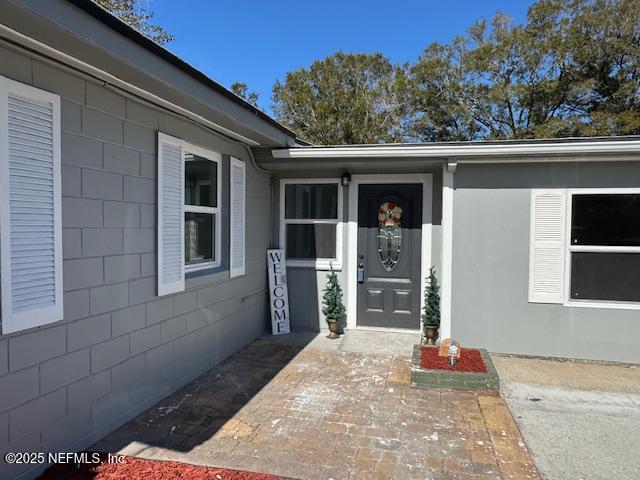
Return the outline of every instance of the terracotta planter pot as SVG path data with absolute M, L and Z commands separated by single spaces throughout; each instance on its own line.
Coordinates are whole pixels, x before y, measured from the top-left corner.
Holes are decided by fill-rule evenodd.
M 434 345 L 438 337 L 438 330 L 439 326 L 424 325 L 423 327 L 424 335 L 426 339 L 426 343 L 429 345 Z
M 337 319 L 333 319 L 327 318 L 327 321 L 330 333 L 327 337 L 327 338 L 334 339 L 339 338 L 338 331 L 338 321 Z

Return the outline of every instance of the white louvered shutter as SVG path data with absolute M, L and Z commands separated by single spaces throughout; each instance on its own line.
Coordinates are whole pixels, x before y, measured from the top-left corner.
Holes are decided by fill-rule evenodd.
M 230 276 L 231 278 L 245 274 L 245 252 L 246 208 L 246 164 L 238 159 L 231 157 L 230 178 Z
M 158 296 L 182 291 L 185 287 L 184 232 L 184 174 L 182 141 L 159 132 L 158 137 Z
M 566 213 L 566 191 L 562 189 L 546 189 L 544 190 L 532 190 L 531 197 L 529 291 L 529 302 L 540 303 L 564 303 L 565 241 Z
M 61 186 L 60 119 L 60 98 L 56 95 L 0 77 L 0 235 L 1 321 L 3 335 L 57 321 L 63 318 Z

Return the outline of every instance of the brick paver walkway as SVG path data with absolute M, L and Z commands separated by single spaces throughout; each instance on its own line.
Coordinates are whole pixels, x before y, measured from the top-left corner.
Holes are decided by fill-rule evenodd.
M 305 348 L 274 342 L 266 338 L 256 341 L 222 364 L 121 428 L 98 444 L 96 448 L 156 459 L 171 459 L 190 463 L 256 471 L 303 479 L 535 479 L 539 478 L 507 406 L 499 397 L 417 390 L 409 387 L 409 345 L 406 358 L 387 354 L 372 354 L 323 349 L 312 344 Z

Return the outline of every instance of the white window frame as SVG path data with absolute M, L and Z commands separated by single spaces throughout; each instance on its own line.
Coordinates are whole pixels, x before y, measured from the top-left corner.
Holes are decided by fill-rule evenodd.
M 336 258 L 321 258 L 306 260 L 287 259 L 287 267 L 315 268 L 317 270 L 328 270 L 332 268 L 337 271 L 342 269 L 342 240 L 343 218 L 343 189 L 340 178 L 315 178 L 310 179 L 298 178 L 294 179 L 280 179 L 280 248 L 284 250 L 286 257 L 286 225 L 291 224 L 336 224 Z M 286 219 L 285 192 L 285 186 L 289 184 L 335 184 L 337 188 L 338 201 L 337 206 L 337 219 Z
M 222 187 L 222 154 L 190 143 L 185 141 L 181 141 L 182 145 L 183 167 L 185 187 L 186 189 L 186 154 L 193 154 L 216 163 L 217 193 L 216 207 L 209 207 L 189 205 L 184 202 L 184 213 L 196 213 L 213 214 L 215 219 L 215 235 L 213 239 L 215 243 L 214 254 L 214 261 L 205 262 L 194 264 L 187 264 L 186 259 L 186 249 L 185 252 L 185 274 L 210 269 L 217 268 L 222 265 L 221 252 L 221 217 L 222 207 L 221 203 L 222 199 L 221 191 Z M 183 223 L 187 221 L 183 217 Z M 184 227 L 186 236 L 186 225 Z
M 571 298 L 571 254 L 574 252 L 600 252 L 623 253 L 635 253 L 640 254 L 640 246 L 633 247 L 617 246 L 598 246 L 576 245 L 571 245 L 572 209 L 572 205 L 573 195 L 594 194 L 640 194 L 640 188 L 578 188 L 576 189 L 567 189 L 566 215 L 565 268 L 565 306 L 576 307 L 599 308 L 640 310 L 640 302 L 633 302 L 602 300 L 592 300 L 588 299 L 582 300 Z

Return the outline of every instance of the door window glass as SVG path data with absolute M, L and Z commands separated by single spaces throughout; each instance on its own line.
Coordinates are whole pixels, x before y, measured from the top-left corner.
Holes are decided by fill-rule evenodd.
M 383 267 L 386 271 L 390 271 L 394 269 L 399 260 L 401 252 L 401 241 L 402 237 L 401 230 L 401 223 L 402 209 L 395 202 L 385 202 L 378 208 L 378 247 L 379 259 Z

